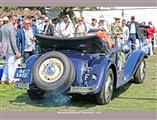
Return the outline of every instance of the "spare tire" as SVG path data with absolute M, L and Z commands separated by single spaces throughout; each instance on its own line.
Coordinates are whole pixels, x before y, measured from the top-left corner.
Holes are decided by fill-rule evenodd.
M 63 92 L 67 90 L 70 86 L 74 80 L 75 76 L 75 69 L 73 64 L 71 61 L 67 56 L 60 52 L 54 51 L 50 52 L 48 52 L 39 57 L 35 63 L 33 70 L 33 77 L 34 82 L 40 89 L 47 90 L 51 90 L 59 92 Z

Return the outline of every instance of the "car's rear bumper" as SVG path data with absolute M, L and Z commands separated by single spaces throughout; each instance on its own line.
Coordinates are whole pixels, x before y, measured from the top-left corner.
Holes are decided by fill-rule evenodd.
M 96 89 L 96 87 L 94 86 L 82 87 L 84 86 L 79 87 L 81 86 L 70 86 L 69 92 L 68 90 L 67 93 L 77 93 L 85 95 L 86 94 L 90 93 L 94 93 Z M 19 82 L 21 81 L 15 83 L 17 88 L 25 90 L 29 90 L 30 89 L 29 86 L 30 84 L 26 82 L 27 83 Z
M 83 86 L 79 87 L 81 86 L 71 86 L 69 91 L 67 92 L 70 93 L 77 93 L 84 94 L 91 93 L 95 92 L 96 88 L 95 86 L 81 87 Z

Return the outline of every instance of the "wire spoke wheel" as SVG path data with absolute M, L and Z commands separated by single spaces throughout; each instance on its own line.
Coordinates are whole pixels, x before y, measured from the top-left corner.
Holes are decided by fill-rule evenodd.
M 136 72 L 134 76 L 134 81 L 133 82 L 138 84 L 143 83 L 146 75 L 146 63 L 144 59 L 143 59 L 140 64 L 139 67 L 138 67 Z
M 96 99 L 97 103 L 102 105 L 103 104 L 108 104 L 111 100 L 113 94 L 114 84 L 114 75 L 112 69 L 109 69 L 109 70 L 106 76 L 102 90 L 97 94 L 96 95 Z

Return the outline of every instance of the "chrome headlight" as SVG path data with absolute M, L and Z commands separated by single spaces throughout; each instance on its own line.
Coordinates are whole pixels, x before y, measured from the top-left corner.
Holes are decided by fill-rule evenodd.
M 131 51 L 131 47 L 129 43 L 125 43 L 121 45 L 121 48 L 122 52 L 127 53 L 129 53 Z

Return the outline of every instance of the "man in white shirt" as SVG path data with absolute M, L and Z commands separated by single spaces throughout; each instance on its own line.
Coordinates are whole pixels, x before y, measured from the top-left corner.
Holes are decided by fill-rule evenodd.
M 92 18 L 91 27 L 91 29 L 97 29 L 98 28 L 97 23 L 97 22 L 96 18 Z
M 126 25 L 126 20 L 124 18 L 122 21 L 123 36 L 123 42 L 124 42 L 128 41 L 129 37 L 129 29 Z
M 42 16 L 40 21 L 39 19 L 38 22 L 36 25 L 40 34 L 41 33 L 44 31 L 45 21 L 45 16 Z
M 109 25 L 107 21 L 105 19 L 103 15 L 101 15 L 98 23 L 98 28 L 107 32 L 108 34 L 109 32 Z
M 75 29 L 76 33 L 80 33 L 81 35 L 85 35 L 85 37 L 90 29 L 90 24 L 85 23 L 85 22 L 83 17 L 79 17 L 76 25 L 75 24 Z
M 35 54 L 33 52 L 35 48 L 35 38 L 33 34 L 33 31 L 31 27 L 31 21 L 29 19 L 25 19 L 23 25 L 24 23 L 24 28 L 23 28 L 25 40 L 24 53 L 24 57 L 25 59 L 29 57 L 29 56 Z
M 67 37 L 72 37 L 74 32 L 74 26 L 73 28 L 72 24 L 70 24 L 68 16 L 66 16 L 62 19 L 64 20 L 60 23 L 60 27 L 61 35 Z

